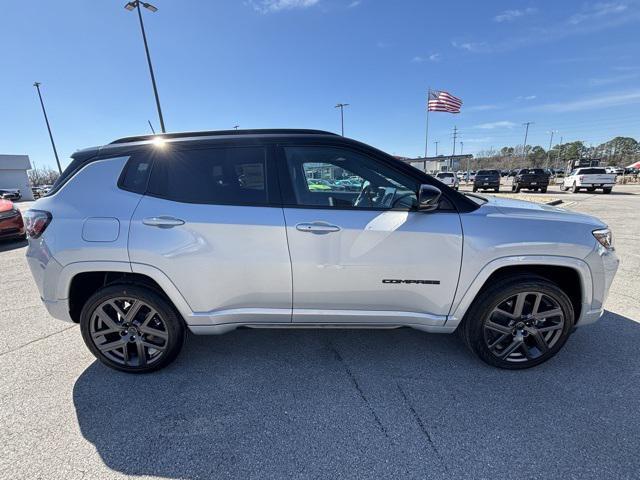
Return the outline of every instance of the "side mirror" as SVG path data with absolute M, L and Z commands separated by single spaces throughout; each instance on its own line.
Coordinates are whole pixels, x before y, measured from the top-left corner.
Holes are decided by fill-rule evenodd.
M 431 185 L 427 184 L 422 184 L 419 189 L 418 198 L 418 210 L 423 211 L 432 211 L 437 209 L 439 205 L 439 201 L 441 196 L 441 190 Z

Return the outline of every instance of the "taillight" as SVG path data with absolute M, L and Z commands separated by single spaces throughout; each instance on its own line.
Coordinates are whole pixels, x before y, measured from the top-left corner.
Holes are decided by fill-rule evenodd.
M 52 216 L 50 212 L 41 210 L 35 210 L 27 210 L 23 215 L 26 231 L 28 236 L 35 239 L 40 237 L 52 220 Z

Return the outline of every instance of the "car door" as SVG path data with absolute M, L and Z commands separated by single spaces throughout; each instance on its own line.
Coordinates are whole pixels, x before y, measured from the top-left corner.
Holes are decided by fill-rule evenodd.
M 132 218 L 129 242 L 129 252 L 132 265 L 150 265 L 164 273 L 180 292 L 197 318 L 190 321 L 206 324 L 278 322 L 291 322 L 291 270 L 283 214 L 279 201 L 277 175 L 265 148 L 260 146 L 234 147 L 178 148 L 168 143 L 155 153 L 148 187 Z
M 381 323 L 441 326 L 445 321 L 455 294 L 462 255 L 462 231 L 458 213 L 452 208 L 429 213 L 415 210 L 419 181 L 364 152 L 342 147 L 303 145 L 285 145 L 280 148 L 281 182 L 285 219 L 293 272 L 293 322 L 365 324 Z M 361 191 L 347 192 L 331 187 L 338 178 L 358 179 Z M 324 180 L 330 189 L 316 189 L 314 180 Z

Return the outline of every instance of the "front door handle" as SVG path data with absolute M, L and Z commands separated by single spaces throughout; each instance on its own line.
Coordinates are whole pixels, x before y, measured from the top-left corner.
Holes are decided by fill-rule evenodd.
M 185 221 L 174 217 L 168 216 L 159 216 L 157 217 L 150 217 L 144 218 L 142 222 L 146 225 L 151 226 L 162 228 L 171 228 L 177 226 L 184 225 Z
M 312 223 L 300 223 L 296 225 L 296 230 L 303 232 L 307 232 L 319 234 L 324 234 L 333 232 L 337 232 L 341 230 L 339 226 L 329 224 L 327 223 L 316 222 Z

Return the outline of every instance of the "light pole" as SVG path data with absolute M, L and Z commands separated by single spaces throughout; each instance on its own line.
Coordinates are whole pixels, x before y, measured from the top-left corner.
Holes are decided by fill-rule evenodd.
M 58 169 L 60 174 L 62 174 L 62 170 L 57 151 L 50 126 L 45 108 L 40 90 L 41 82 L 34 82 L 33 86 L 36 87 L 41 105 L 45 120 L 53 150 L 55 158 L 57 163 Z
M 344 112 L 344 107 L 349 106 L 349 104 L 343 103 L 339 103 L 334 107 L 336 108 L 340 108 L 341 120 L 341 135 L 344 136 L 344 117 L 343 110 Z
M 137 10 L 141 30 L 146 54 L 149 69 L 153 88 L 162 133 L 166 133 L 157 87 L 149 51 L 147 40 L 142 17 L 140 5 L 144 6 L 148 10 L 155 13 L 158 9 L 153 5 L 139 0 L 135 0 L 127 3 L 124 8 L 129 11 Z
M 527 143 L 528 131 L 530 125 L 534 123 L 535 122 L 527 122 L 522 125 L 526 127 L 524 140 L 523 151 L 523 158 L 526 164 L 527 154 L 526 147 Z
M 437 158 L 438 154 L 438 144 L 441 142 L 437 141 L 432 142 L 435 144 L 435 155 Z
M 551 131 L 547 133 L 550 133 L 550 139 L 548 152 L 547 159 L 548 167 L 551 168 L 551 160 L 550 151 L 551 151 L 554 134 L 559 132 L 556 130 L 551 130 Z

